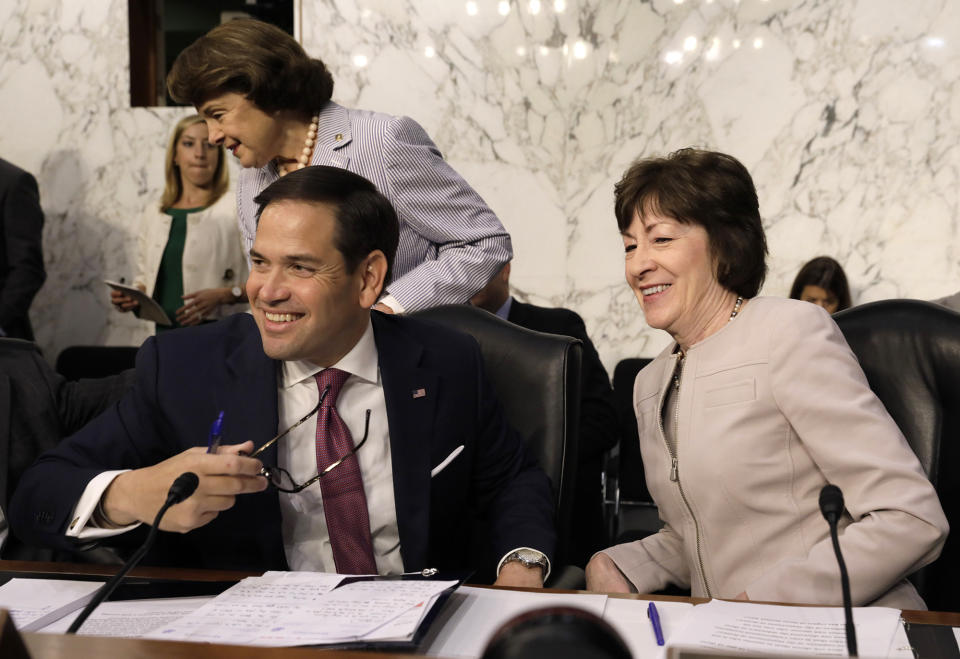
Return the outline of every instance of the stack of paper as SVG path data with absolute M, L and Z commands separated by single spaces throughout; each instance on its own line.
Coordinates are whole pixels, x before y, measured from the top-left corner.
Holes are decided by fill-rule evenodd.
M 782 655 L 847 656 L 843 608 L 839 607 L 814 607 L 767 605 L 712 600 L 708 603 L 694 607 L 681 630 L 669 638 L 669 645 L 755 653 L 771 656 Z M 884 658 L 896 651 L 897 632 L 900 628 L 900 610 L 880 607 L 859 607 L 853 612 L 858 644 L 859 657 Z
M 343 575 L 303 572 L 269 573 L 263 576 L 247 578 L 187 616 L 146 634 L 145 638 L 270 646 L 309 645 L 411 639 L 423 616 L 443 590 L 458 584 L 454 581 L 382 579 L 352 582 L 333 590 L 344 579 Z

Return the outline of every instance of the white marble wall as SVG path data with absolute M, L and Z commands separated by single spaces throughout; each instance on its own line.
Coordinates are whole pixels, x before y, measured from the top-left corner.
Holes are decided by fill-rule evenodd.
M 756 178 L 771 251 L 766 294 L 784 295 L 799 264 L 818 254 L 831 254 L 845 265 L 858 302 L 896 296 L 932 298 L 960 289 L 960 246 L 957 229 L 960 117 L 960 3 L 943 0 L 650 0 L 302 0 L 300 24 L 306 49 L 332 66 L 337 82 L 334 99 L 348 105 L 412 116 L 423 124 L 455 167 L 481 192 L 514 236 L 513 282 L 521 299 L 566 306 L 581 312 L 608 368 L 623 356 L 652 355 L 667 341 L 664 334 L 646 329 L 638 307 L 622 280 L 622 250 L 612 214 L 612 185 L 632 159 L 692 145 L 723 150 L 741 158 Z M 138 342 L 146 333 L 138 322 L 110 311 L 100 278 L 130 276 L 138 212 L 158 194 L 164 136 L 181 109 L 129 109 L 125 0 L 6 0 L 0 6 L 0 155 L 38 173 L 48 220 L 45 246 L 49 280 L 33 308 L 40 342 L 53 354 L 69 344 Z

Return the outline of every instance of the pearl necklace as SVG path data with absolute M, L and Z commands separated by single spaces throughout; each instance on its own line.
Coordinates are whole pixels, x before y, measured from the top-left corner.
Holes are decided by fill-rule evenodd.
M 297 170 L 301 169 L 309 165 L 315 145 L 319 123 L 319 113 L 313 116 L 307 134 L 301 154 L 298 158 Z
M 679 389 L 680 379 L 680 373 L 685 355 L 684 350 L 679 350 L 679 354 L 675 368 L 673 379 L 674 388 Z M 734 308 L 728 320 L 728 322 L 732 321 L 739 313 L 744 299 L 742 296 L 738 296 L 736 300 Z
M 298 156 L 295 168 L 291 168 L 293 163 L 276 164 L 282 176 L 282 174 L 301 169 L 309 165 L 316 142 L 317 133 L 319 124 L 319 113 L 313 116 L 309 125 L 304 145 L 299 156 Z
M 744 299 L 742 296 L 738 296 L 736 300 L 734 308 L 729 318 L 728 322 L 733 320 L 737 316 L 740 311 Z

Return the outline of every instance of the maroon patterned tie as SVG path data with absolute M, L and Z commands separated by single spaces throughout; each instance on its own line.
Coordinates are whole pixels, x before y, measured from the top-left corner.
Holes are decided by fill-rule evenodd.
M 357 456 L 353 455 L 320 479 L 327 530 L 331 543 L 337 574 L 376 574 L 377 570 L 374 558 L 366 499 Z M 335 407 L 339 392 L 350 374 L 338 369 L 328 368 L 315 375 L 320 393 L 329 385 L 329 390 L 318 413 L 316 436 L 316 452 L 318 469 L 321 473 L 325 468 L 351 451 L 354 446 L 350 432 Z

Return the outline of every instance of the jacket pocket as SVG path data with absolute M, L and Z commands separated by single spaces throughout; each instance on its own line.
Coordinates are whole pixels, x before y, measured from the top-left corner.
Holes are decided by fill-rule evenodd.
M 747 402 L 751 402 L 757 400 L 756 385 L 756 381 L 753 377 L 726 385 L 707 390 L 704 394 L 704 408 L 711 408 Z

